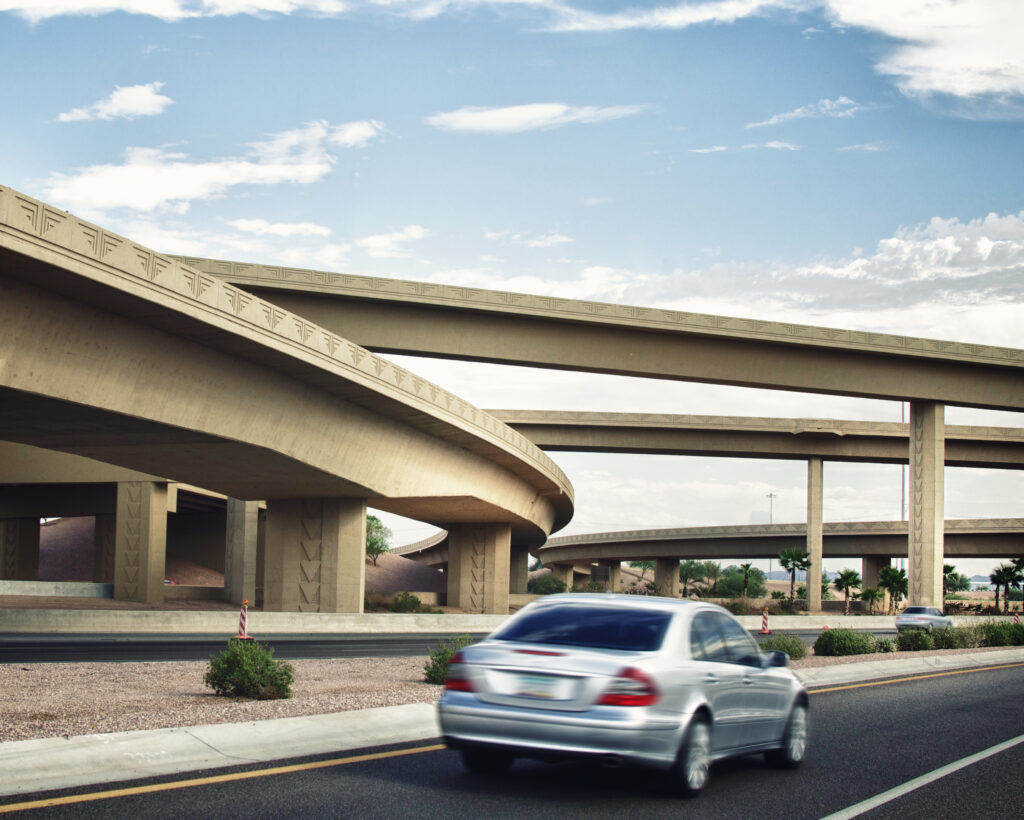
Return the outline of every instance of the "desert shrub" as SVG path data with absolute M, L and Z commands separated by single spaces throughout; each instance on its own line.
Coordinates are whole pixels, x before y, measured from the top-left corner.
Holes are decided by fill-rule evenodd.
M 562 593 L 566 591 L 566 587 L 565 583 L 551 574 L 547 574 L 533 578 L 528 581 L 527 588 L 528 593 L 536 595 L 544 595 Z
M 882 653 L 891 653 L 895 651 L 895 644 L 891 639 L 885 638 L 876 639 L 875 646 L 875 651 Z
M 454 654 L 460 649 L 475 642 L 468 634 L 454 637 L 450 642 L 441 640 L 437 646 L 429 652 L 429 658 L 424 667 L 424 679 L 426 683 L 443 684 L 447 675 L 449 662 Z
M 807 653 L 807 646 L 800 638 L 790 635 L 779 634 L 770 636 L 761 641 L 760 646 L 763 651 L 779 650 L 784 652 L 793 660 L 799 660 L 805 657 Z
M 917 651 L 930 650 L 935 648 L 935 643 L 933 639 L 932 634 L 926 631 L 917 629 L 907 629 L 899 632 L 897 636 L 897 646 L 900 651 Z
M 749 602 L 745 599 L 737 599 L 735 600 L 729 600 L 725 601 L 720 604 L 726 610 L 735 615 L 745 615 L 750 613 L 751 609 Z
M 978 639 L 973 628 L 968 627 L 935 630 L 932 634 L 933 644 L 936 649 L 957 649 L 978 646 Z
M 273 648 L 253 640 L 233 638 L 228 641 L 228 647 L 219 656 L 211 657 L 204 679 L 205 684 L 219 695 L 242 697 L 262 700 L 290 698 L 294 671 L 290 664 L 273 658 Z
M 394 597 L 393 610 L 400 613 L 419 612 L 422 606 L 421 600 L 416 596 L 406 591 L 401 591 Z
M 978 626 L 981 633 L 981 646 L 993 647 L 998 646 L 1017 646 L 1024 645 L 1024 623 L 1016 624 L 1006 621 L 986 621 Z
M 607 592 L 606 584 L 600 581 L 591 580 L 580 586 L 573 589 L 574 592 L 600 593 Z
M 784 600 L 788 597 L 784 591 L 776 590 L 771 592 L 771 599 L 779 601 Z
M 623 590 L 624 594 L 648 596 L 652 596 L 656 595 L 656 589 L 653 582 L 647 581 L 649 582 L 635 582 Z
M 825 656 L 842 656 L 874 653 L 875 649 L 875 638 L 869 634 L 856 632 L 850 629 L 830 629 L 822 632 L 814 643 L 814 651 L 816 655 Z

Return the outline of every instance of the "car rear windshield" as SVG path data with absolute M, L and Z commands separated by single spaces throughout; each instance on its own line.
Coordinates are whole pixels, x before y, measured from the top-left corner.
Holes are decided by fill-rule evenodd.
M 542 607 L 514 621 L 493 636 L 499 640 L 635 651 L 653 651 L 660 647 L 671 617 L 669 613 L 652 610 L 632 610 L 604 607 L 585 607 L 577 605 L 559 605 Z
M 927 608 L 918 606 L 907 607 L 904 611 L 904 614 L 923 614 L 928 612 Z

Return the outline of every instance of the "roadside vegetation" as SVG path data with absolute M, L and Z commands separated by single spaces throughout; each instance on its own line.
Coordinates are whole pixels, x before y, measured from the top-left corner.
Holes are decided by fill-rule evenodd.
M 879 652 L 904 651 L 926 651 L 936 649 L 955 649 L 1012 646 L 1024 646 L 1024 623 L 988 620 L 977 624 L 928 632 L 920 629 L 907 629 L 899 632 L 895 644 L 890 639 L 877 639 L 872 635 L 848 629 L 832 629 L 823 631 L 814 643 L 814 654 L 820 656 L 838 656 L 868 654 Z
M 448 668 L 451 659 L 458 650 L 475 642 L 469 635 L 462 635 L 454 638 L 449 641 L 441 640 L 437 646 L 429 652 L 429 658 L 424 667 L 424 679 L 427 683 L 443 685 L 447 676 Z
M 291 685 L 294 680 L 294 669 L 290 664 L 273 658 L 274 648 L 251 639 L 231 638 L 226 649 L 219 656 L 211 657 L 204 679 L 205 684 L 219 695 L 260 700 L 286 699 L 291 697 Z

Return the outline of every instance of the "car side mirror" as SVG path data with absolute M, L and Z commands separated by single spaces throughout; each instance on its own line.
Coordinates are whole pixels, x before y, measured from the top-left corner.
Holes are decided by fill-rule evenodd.
M 788 667 L 789 657 L 785 652 L 778 650 L 772 650 L 764 654 L 765 664 L 766 667 Z

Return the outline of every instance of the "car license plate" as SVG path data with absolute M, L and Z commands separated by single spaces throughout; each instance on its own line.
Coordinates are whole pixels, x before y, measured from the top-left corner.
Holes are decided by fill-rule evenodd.
M 560 693 L 559 680 L 553 677 L 540 675 L 520 675 L 517 695 L 527 697 L 549 699 L 559 699 Z

